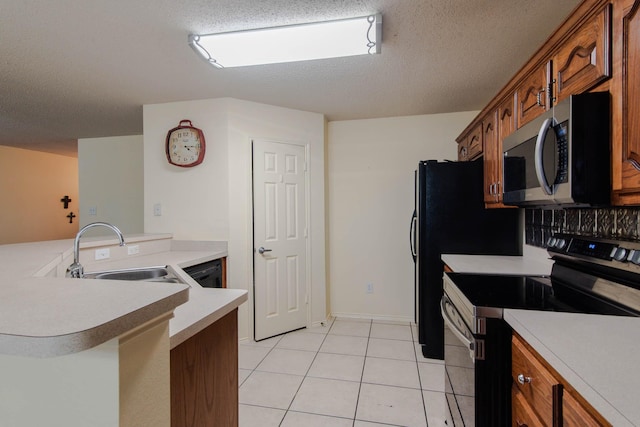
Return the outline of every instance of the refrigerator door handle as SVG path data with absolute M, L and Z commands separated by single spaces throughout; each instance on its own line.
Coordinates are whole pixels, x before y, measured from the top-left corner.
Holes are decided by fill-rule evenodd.
M 410 230 L 410 244 L 411 252 L 414 262 L 417 260 L 417 253 L 415 248 L 416 244 L 416 236 L 415 232 L 416 230 L 417 214 L 415 210 L 414 211 L 411 219 Z

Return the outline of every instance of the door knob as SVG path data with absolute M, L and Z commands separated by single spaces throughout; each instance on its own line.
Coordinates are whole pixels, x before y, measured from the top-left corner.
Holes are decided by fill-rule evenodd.
M 258 251 L 260 254 L 264 254 L 266 252 L 270 252 L 273 250 L 271 249 L 265 249 L 264 247 L 260 247 L 258 250 Z

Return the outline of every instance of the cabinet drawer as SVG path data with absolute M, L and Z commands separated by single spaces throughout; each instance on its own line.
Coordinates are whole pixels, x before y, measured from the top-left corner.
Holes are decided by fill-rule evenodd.
M 537 417 L 535 412 L 527 402 L 524 396 L 514 387 L 512 391 L 512 427 L 530 427 L 547 425 Z
M 515 335 L 512 339 L 512 370 L 513 386 L 529 403 L 535 410 L 545 425 L 553 426 L 554 407 L 553 409 L 554 395 L 554 387 L 559 386 L 559 382 L 552 375 L 525 346 Z M 519 374 L 525 377 L 524 385 L 518 379 Z

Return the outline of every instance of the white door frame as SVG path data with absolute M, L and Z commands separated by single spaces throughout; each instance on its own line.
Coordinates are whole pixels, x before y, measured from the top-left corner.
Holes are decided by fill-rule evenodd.
M 310 201 L 310 145 L 299 141 L 281 140 L 270 138 L 251 137 L 249 147 L 249 162 L 250 166 L 249 187 L 250 194 L 249 203 L 251 214 L 248 219 L 248 226 L 251 231 L 247 244 L 248 250 L 247 255 L 251 272 L 252 285 L 249 290 L 248 300 L 251 305 L 249 308 L 250 317 L 248 326 L 250 339 L 255 340 L 255 254 L 254 205 L 253 154 L 254 156 L 254 141 L 259 140 L 263 140 L 269 142 L 287 144 L 303 147 L 305 151 L 305 175 L 304 179 L 305 191 L 305 201 L 304 201 L 307 236 L 305 240 L 306 250 L 306 260 L 307 266 L 305 274 L 306 304 L 306 328 L 312 327 L 312 304 L 311 273 L 312 269 L 311 244 L 312 237 L 311 228 Z

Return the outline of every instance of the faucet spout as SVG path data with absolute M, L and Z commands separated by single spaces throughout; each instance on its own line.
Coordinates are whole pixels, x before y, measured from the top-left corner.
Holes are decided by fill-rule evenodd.
M 91 223 L 81 228 L 77 234 L 74 241 L 74 262 L 67 268 L 66 277 L 79 278 L 83 278 L 83 266 L 79 262 L 79 243 L 81 237 L 88 229 L 99 226 L 106 227 L 112 230 L 118 237 L 120 246 L 124 246 L 125 244 L 124 238 L 122 232 L 114 225 L 104 222 L 94 222 L 96 223 Z

